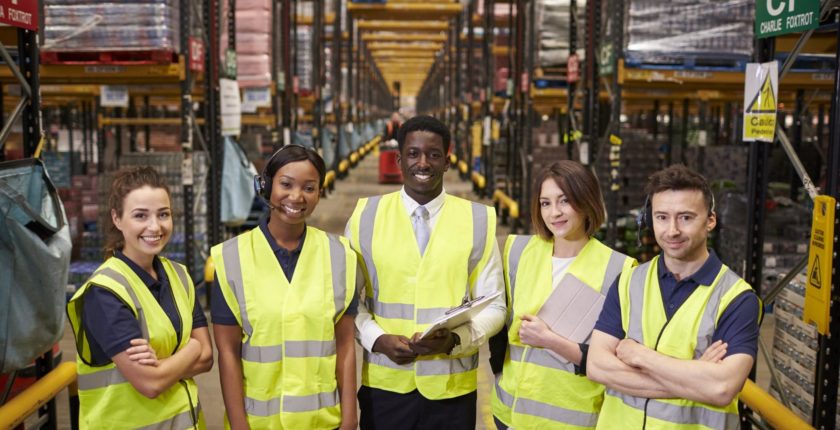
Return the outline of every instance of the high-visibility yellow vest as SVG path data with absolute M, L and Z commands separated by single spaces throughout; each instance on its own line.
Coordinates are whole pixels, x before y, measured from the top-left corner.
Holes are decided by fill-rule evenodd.
M 545 349 L 524 345 L 519 337 L 522 314 L 536 315 L 553 291 L 556 282 L 553 278 L 553 242 L 537 236 L 508 236 L 504 253 L 505 274 L 508 302 L 508 320 L 507 325 L 509 344 L 502 373 L 497 379 L 492 399 L 493 415 L 509 427 L 517 429 L 565 429 L 594 428 L 603 399 L 604 387 L 575 372 L 574 363 L 562 361 Z M 567 269 L 566 273 L 573 275 L 596 291 L 605 295 L 622 270 L 634 266 L 635 260 L 611 249 L 592 237 Z
M 336 374 L 336 348 L 335 325 L 346 310 L 354 294 L 356 271 L 356 256 L 345 239 L 308 226 L 305 241 L 291 281 L 287 280 L 262 230 L 256 228 L 212 248 L 211 253 L 216 266 L 220 288 L 226 302 L 242 329 L 241 359 L 247 419 L 252 429 L 336 429 L 342 424 Z
M 711 285 L 699 285 L 668 321 L 660 292 L 657 266 L 659 259 L 658 255 L 651 261 L 622 274 L 619 283 L 619 293 L 622 316 L 622 324 L 627 337 L 661 353 L 675 358 L 689 360 L 699 358 L 710 344 L 718 320 L 732 301 L 741 294 L 752 290 L 750 286 L 724 264 Z M 597 429 L 629 428 L 662 429 L 739 429 L 738 402 L 737 397 L 727 406 L 719 407 L 683 399 L 649 399 L 627 395 L 608 388 Z
M 102 264 L 93 275 L 74 295 L 67 307 L 68 317 L 75 335 L 77 350 L 77 365 L 80 409 L 80 428 L 134 429 L 138 428 L 159 429 L 184 429 L 205 427 L 198 397 L 197 387 L 192 378 L 180 381 L 154 399 L 147 398 L 136 390 L 124 377 L 113 362 L 100 366 L 93 366 L 89 340 L 82 326 L 82 319 L 85 293 L 92 287 L 102 287 L 116 295 L 135 315 L 138 320 L 143 337 L 148 340 L 159 359 L 165 359 L 186 345 L 190 338 L 193 322 L 192 315 L 195 298 L 194 286 L 184 266 L 159 257 L 168 278 L 175 304 L 181 320 L 181 342 L 177 343 L 177 335 L 170 320 L 145 284 L 129 266 L 118 258 L 111 257 Z
M 410 219 L 398 191 L 382 196 L 360 199 L 350 221 L 351 244 L 361 255 L 367 271 L 366 304 L 374 319 L 386 333 L 411 337 L 414 333 L 423 331 L 447 310 L 461 304 L 464 297 L 472 297 L 476 279 L 487 264 L 495 238 L 496 214 L 488 206 L 447 195 L 423 255 L 419 251 Z M 477 352 L 451 356 L 446 354 L 419 357 L 415 362 L 399 366 L 383 354 L 365 351 L 362 372 L 362 383 L 367 386 L 398 393 L 407 393 L 417 389 L 426 399 L 439 400 L 464 395 L 476 390 Z

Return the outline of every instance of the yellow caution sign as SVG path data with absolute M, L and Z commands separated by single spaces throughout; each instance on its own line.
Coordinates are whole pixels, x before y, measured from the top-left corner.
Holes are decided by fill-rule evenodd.
M 778 65 L 776 61 L 764 63 L 747 63 L 744 98 L 743 141 L 760 141 L 773 142 L 775 135 L 778 93 Z
M 810 243 L 807 284 L 806 289 L 803 319 L 805 323 L 815 323 L 819 334 L 828 335 L 831 286 L 832 259 L 834 236 L 835 210 L 836 201 L 832 197 L 820 195 L 814 201 L 814 210 Z

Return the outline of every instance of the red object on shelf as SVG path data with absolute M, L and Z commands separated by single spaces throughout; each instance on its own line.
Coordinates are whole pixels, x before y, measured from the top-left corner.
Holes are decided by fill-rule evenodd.
M 171 50 L 143 50 L 141 51 L 111 51 L 89 52 L 61 52 L 53 51 L 41 52 L 40 60 L 42 64 L 97 65 L 95 64 L 114 65 L 170 64 L 178 62 L 178 54 Z
M 399 149 L 393 148 L 395 149 L 380 149 L 379 164 L 379 172 L 378 179 L 379 183 L 384 184 L 390 183 L 397 184 L 401 184 L 403 181 L 403 177 L 397 161 L 397 157 L 399 153 Z

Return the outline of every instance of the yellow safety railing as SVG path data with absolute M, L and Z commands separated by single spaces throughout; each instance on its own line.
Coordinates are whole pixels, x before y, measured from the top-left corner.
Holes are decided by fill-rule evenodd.
M 517 202 L 500 190 L 496 190 L 493 194 L 492 198 L 494 202 L 498 202 L 501 207 L 507 209 L 508 213 L 508 216 L 514 219 L 518 219 L 520 214 L 519 210 L 519 206 Z
M 476 187 L 480 190 L 484 189 L 486 185 L 486 178 L 482 175 L 479 173 L 475 171 L 473 171 L 471 175 L 472 181 Z
M 350 163 L 354 165 L 359 161 L 359 154 L 356 152 L 354 152 L 349 155 L 349 157 Z
M 469 165 L 464 161 L 459 161 L 457 164 L 460 172 L 465 175 L 468 173 L 469 169 Z
M 51 400 L 65 388 L 69 388 L 71 397 L 78 396 L 76 365 L 72 362 L 63 362 L 24 391 L 0 407 L 0 429 L 12 429 L 23 423 L 25 419 Z
M 350 166 L 350 162 L 347 160 L 343 160 L 338 164 L 338 169 L 339 173 L 343 174 L 343 173 L 347 172 Z
M 769 394 L 756 385 L 753 381 L 747 380 L 740 394 L 740 400 L 751 409 L 756 412 L 769 424 L 775 429 L 780 430 L 814 430 L 811 426 Z
M 204 274 L 204 281 L 208 286 L 214 282 L 215 278 L 215 265 L 212 256 L 208 256 L 205 263 Z
M 449 157 L 450 164 L 454 166 L 455 165 L 458 163 L 458 159 L 456 155 L 454 154 L 450 154 Z

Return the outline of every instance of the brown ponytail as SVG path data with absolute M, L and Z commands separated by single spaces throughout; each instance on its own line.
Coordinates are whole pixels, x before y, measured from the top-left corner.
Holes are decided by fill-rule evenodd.
M 123 234 L 113 223 L 111 214 L 113 210 L 122 217 L 124 198 L 132 191 L 145 186 L 157 189 L 164 189 L 170 195 L 170 191 L 164 177 L 153 168 L 149 166 L 123 168 L 114 174 L 108 198 L 108 210 L 104 219 L 105 243 L 103 248 L 104 258 L 107 259 L 112 256 L 116 250 L 121 250 L 125 245 Z

